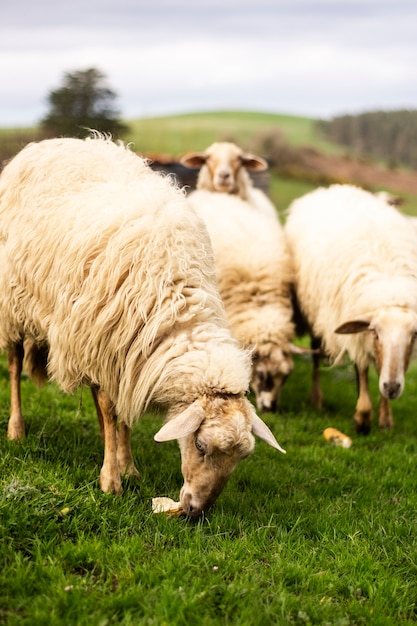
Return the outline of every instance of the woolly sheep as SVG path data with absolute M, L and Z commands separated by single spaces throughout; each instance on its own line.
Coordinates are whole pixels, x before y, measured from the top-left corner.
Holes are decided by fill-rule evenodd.
M 389 401 L 400 396 L 404 387 L 404 376 L 408 367 L 417 330 L 417 260 L 414 237 L 407 220 L 399 211 L 371 193 L 350 185 L 334 185 L 329 188 L 320 188 L 294 201 L 289 208 L 285 229 L 294 264 L 296 298 L 313 336 L 321 341 L 326 354 L 336 363 L 346 354 L 355 363 L 358 379 L 358 397 L 354 419 L 357 432 L 367 434 L 370 429 L 372 406 L 368 388 L 368 368 L 373 361 L 378 373 L 381 398 L 379 409 L 379 426 L 392 428 L 393 422 Z M 318 384 L 318 370 L 312 377 Z M 316 400 L 320 402 L 320 395 L 316 392 Z
M 253 366 L 251 384 L 256 396 L 257 408 L 261 411 L 275 411 L 282 385 L 293 369 L 292 352 L 296 349 L 292 344 L 294 333 L 290 287 L 292 280 L 292 270 L 282 228 L 275 211 L 273 216 L 262 215 L 249 203 L 244 201 L 238 196 L 197 189 L 188 196 L 189 203 L 203 219 L 208 229 L 214 252 L 218 283 L 232 333 L 242 345 L 253 350 Z
M 196 189 L 238 196 L 243 200 L 249 202 L 261 212 L 271 216 L 276 216 L 276 209 L 265 193 L 261 189 L 254 187 L 247 170 L 258 171 L 265 171 L 268 167 L 267 162 L 261 157 L 245 152 L 236 144 L 229 142 L 215 142 L 203 152 L 188 153 L 180 159 L 181 164 L 190 168 L 201 168 L 197 180 Z
M 183 193 L 167 178 L 151 171 L 147 163 L 125 147 L 98 136 L 86 139 L 51 139 L 27 145 L 4 169 L 0 180 L 0 254 L 2 270 L 0 277 L 0 349 L 8 351 L 11 376 L 11 411 L 8 434 L 12 438 L 22 436 L 24 427 L 20 404 L 19 378 L 22 365 L 24 340 L 48 351 L 48 376 L 69 393 L 84 384 L 92 389 L 104 435 L 104 460 L 100 475 L 100 487 L 107 492 L 121 493 L 121 473 L 134 471 L 130 448 L 130 427 L 151 403 L 168 408 L 167 420 L 155 436 L 156 441 L 179 439 L 184 483 L 179 496 L 183 513 L 196 517 L 209 508 L 218 497 L 238 461 L 254 451 L 254 434 L 283 451 L 244 395 L 249 385 L 250 357 L 230 335 L 215 281 L 215 270 L 209 238 L 203 223 L 188 206 Z M 119 451 L 117 447 L 117 419 L 119 423 Z

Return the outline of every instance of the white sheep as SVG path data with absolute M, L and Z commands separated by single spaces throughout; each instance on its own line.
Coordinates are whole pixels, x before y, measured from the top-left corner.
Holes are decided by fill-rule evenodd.
M 0 280 L 0 349 L 8 350 L 11 378 L 11 411 L 8 434 L 12 439 L 23 435 L 24 425 L 20 405 L 19 377 L 22 365 L 24 339 L 48 351 L 48 375 L 67 393 L 84 384 L 92 389 L 104 435 L 104 460 L 100 475 L 100 487 L 107 492 L 121 493 L 121 473 L 135 472 L 130 447 L 130 426 L 153 403 L 169 408 L 166 422 L 155 436 L 156 441 L 179 440 L 185 482 L 180 495 L 182 511 L 193 517 L 207 510 L 219 495 L 238 461 L 253 452 L 254 434 L 283 451 L 244 395 L 249 385 L 250 357 L 231 336 L 216 285 L 212 248 L 203 222 L 189 207 L 182 192 L 167 178 L 151 171 L 147 163 L 127 148 L 100 137 L 85 139 L 51 139 L 28 145 L 3 170 L 0 181 L 0 257 L 2 269 Z M 119 452 L 117 446 L 116 421 L 119 420 Z
M 320 188 L 294 201 L 289 208 L 285 229 L 294 264 L 296 296 L 302 313 L 307 321 L 313 336 L 321 340 L 325 352 L 333 362 L 338 362 L 346 353 L 355 364 L 358 378 L 358 397 L 354 419 L 357 431 L 366 434 L 370 429 L 372 406 L 368 388 L 368 368 L 373 361 L 378 373 L 381 398 L 379 409 L 379 426 L 392 428 L 393 422 L 389 400 L 400 397 L 404 387 L 404 377 L 408 367 L 417 330 L 417 261 L 415 237 L 407 219 L 399 211 L 371 193 L 349 185 L 334 185 L 329 188 Z M 320 403 L 320 394 L 316 391 L 316 401 Z
M 242 345 L 253 350 L 253 365 L 251 385 L 256 395 L 257 408 L 262 411 L 275 411 L 282 385 L 293 369 L 292 352 L 296 350 L 292 343 L 294 332 L 290 294 L 290 286 L 292 282 L 292 270 L 282 227 L 275 211 L 273 216 L 261 213 L 251 204 L 234 195 L 213 192 L 198 188 L 189 194 L 188 199 L 191 205 L 203 219 L 208 229 L 214 253 L 219 288 L 232 332 Z
M 237 196 L 250 203 L 261 212 L 276 217 L 276 210 L 273 204 L 262 190 L 254 186 L 247 170 L 258 171 L 264 171 L 269 167 L 266 160 L 259 156 L 245 152 L 236 144 L 229 142 L 214 142 L 203 152 L 195 152 L 184 155 L 180 160 L 181 164 L 190 168 L 201 168 L 198 175 L 196 189 Z

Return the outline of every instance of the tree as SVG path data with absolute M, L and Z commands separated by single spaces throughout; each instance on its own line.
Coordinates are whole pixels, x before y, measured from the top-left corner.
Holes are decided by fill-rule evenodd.
M 40 123 L 46 136 L 60 136 L 83 137 L 87 136 L 91 129 L 107 133 L 111 133 L 113 137 L 120 136 L 127 132 L 128 127 L 119 121 L 119 113 L 114 106 L 116 95 L 106 84 L 105 75 L 95 68 L 91 68 L 87 70 L 64 74 L 63 86 L 49 93 L 48 98 L 50 110 L 46 117 Z

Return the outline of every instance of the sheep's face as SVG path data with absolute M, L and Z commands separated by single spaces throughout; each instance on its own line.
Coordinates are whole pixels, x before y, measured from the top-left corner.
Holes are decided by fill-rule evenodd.
M 227 142 L 216 142 L 207 148 L 204 153 L 194 153 L 186 156 L 181 159 L 181 163 L 188 167 L 205 167 L 204 186 L 210 188 L 210 190 L 223 193 L 239 193 L 243 180 L 246 180 L 247 174 L 244 169 L 260 170 L 265 170 L 268 166 L 266 161 L 260 157 L 244 152 L 237 145 Z
M 244 163 L 243 152 L 233 144 L 216 144 L 215 148 L 206 150 L 206 159 L 205 164 L 210 174 L 214 191 L 226 193 L 235 193 L 238 188 L 238 183 L 240 171 Z
M 252 375 L 251 386 L 256 396 L 256 402 L 258 410 L 262 412 L 274 412 L 279 404 L 281 389 L 286 380 L 293 370 L 294 365 L 290 349 L 284 349 L 274 344 L 268 343 L 258 347 L 254 352 L 253 356 Z
M 417 334 L 417 315 L 412 311 L 399 307 L 394 306 L 382 309 L 368 319 L 355 320 L 344 324 L 337 328 L 335 332 L 342 334 L 351 334 L 363 332 L 370 333 L 370 339 L 372 343 L 372 351 L 379 376 L 379 388 L 381 395 L 388 399 L 397 399 L 402 393 L 404 388 L 405 374 L 409 366 L 411 356 Z
M 252 413 L 248 401 L 243 398 L 214 396 L 216 397 L 202 399 L 205 417 L 197 431 L 188 437 L 179 440 L 182 460 L 182 470 L 184 482 L 180 495 L 181 506 L 188 516 L 197 517 L 210 508 L 219 496 L 238 462 L 252 453 L 254 448 L 254 438 L 251 431 Z
M 198 517 L 209 510 L 223 489 L 238 462 L 252 453 L 254 448 L 254 435 L 258 436 L 277 449 L 284 452 L 268 428 L 256 414 L 253 407 L 247 399 L 242 396 L 219 394 L 201 397 L 185 410 L 170 419 L 155 436 L 156 441 L 165 441 L 174 438 L 178 439 L 181 452 L 184 483 L 180 495 L 180 506 L 184 514 L 190 517 Z

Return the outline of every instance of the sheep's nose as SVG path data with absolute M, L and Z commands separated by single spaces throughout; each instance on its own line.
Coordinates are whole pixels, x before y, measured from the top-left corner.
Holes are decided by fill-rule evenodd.
M 401 384 L 397 382 L 384 382 L 383 385 L 384 393 L 385 397 L 390 398 L 388 399 L 393 399 L 397 398 L 400 393 L 401 389 Z
M 204 513 L 201 507 L 195 505 L 192 501 L 192 494 L 188 492 L 181 497 L 181 505 L 184 511 L 187 516 L 193 518 L 197 518 L 199 517 Z

